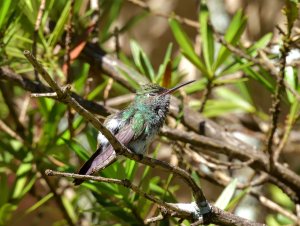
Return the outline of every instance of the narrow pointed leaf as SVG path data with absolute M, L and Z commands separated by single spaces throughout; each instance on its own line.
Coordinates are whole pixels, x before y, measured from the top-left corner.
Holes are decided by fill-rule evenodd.
M 195 52 L 194 48 L 189 38 L 186 33 L 185 33 L 181 27 L 181 26 L 178 21 L 174 19 L 170 19 L 169 22 L 170 25 L 174 36 L 181 49 L 183 55 L 189 60 L 202 72 L 204 76 L 208 76 L 207 70 L 205 66 L 201 61 L 199 57 Z
M 231 181 L 223 191 L 215 203 L 215 206 L 219 208 L 224 210 L 227 206 L 232 198 L 235 192 L 238 180 L 236 179 L 235 179 Z
M 236 13 L 231 22 L 224 37 L 225 41 L 230 44 L 233 45 L 235 45 L 240 38 L 245 29 L 247 20 L 245 16 L 244 17 L 241 10 Z M 219 51 L 216 62 L 215 63 L 213 68 L 214 68 L 215 71 L 220 65 L 224 63 L 224 62 L 228 57 L 230 55 L 230 51 L 224 46 L 222 46 Z
M 206 5 L 202 5 L 201 8 L 199 15 L 200 32 L 201 36 L 202 45 L 204 60 L 207 68 L 210 73 L 210 76 L 212 76 L 212 66 L 214 59 L 214 43 L 213 32 L 211 26 L 208 22 L 209 22 L 209 14 L 208 9 Z

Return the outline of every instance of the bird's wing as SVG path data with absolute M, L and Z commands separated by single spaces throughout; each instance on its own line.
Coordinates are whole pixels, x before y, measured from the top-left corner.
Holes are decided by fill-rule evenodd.
M 90 170 L 86 173 L 88 174 L 92 174 L 105 168 L 116 160 L 116 153 L 111 144 L 110 144 L 103 148 L 102 147 L 102 151 L 100 152 L 95 156 L 90 168 Z M 127 146 L 129 142 L 133 139 L 134 135 L 134 133 L 130 125 L 130 123 L 119 130 L 117 134 L 115 134 L 115 136 L 118 140 L 120 142 L 124 145 Z
M 79 174 L 84 175 L 90 175 L 101 170 L 105 168 L 111 164 L 115 161 L 116 161 L 117 156 L 115 151 L 111 145 L 110 144 L 105 146 L 103 146 L 100 144 L 97 150 L 90 158 L 81 168 L 79 171 Z M 136 139 L 134 131 L 131 125 L 131 123 L 127 124 L 121 128 L 119 130 L 115 135 L 115 136 L 123 145 L 127 146 L 132 140 Z M 81 184 L 84 180 L 76 179 L 75 179 L 73 184 L 77 185 Z

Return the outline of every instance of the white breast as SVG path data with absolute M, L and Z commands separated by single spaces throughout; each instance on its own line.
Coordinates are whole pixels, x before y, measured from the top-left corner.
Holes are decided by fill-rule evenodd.
M 113 134 L 115 134 L 115 130 L 120 126 L 120 120 L 118 120 L 114 118 L 113 118 L 109 120 L 108 120 L 105 125 L 106 128 L 110 130 Z M 108 141 L 104 135 L 100 132 L 99 133 L 97 137 L 97 141 L 99 145 L 100 144 L 104 146 L 108 144 Z

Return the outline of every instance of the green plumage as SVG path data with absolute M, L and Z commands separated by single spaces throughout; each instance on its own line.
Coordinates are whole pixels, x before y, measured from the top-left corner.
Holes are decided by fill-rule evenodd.
M 115 136 L 116 138 L 133 152 L 140 154 L 145 154 L 148 145 L 154 138 L 163 124 L 169 109 L 170 101 L 170 93 L 176 90 L 182 86 L 191 83 L 189 82 L 171 89 L 163 88 L 155 84 L 149 84 L 141 87 L 137 92 L 134 101 L 125 109 L 115 114 L 108 117 L 104 124 Z M 117 155 L 106 138 L 99 132 L 98 139 L 98 149 L 86 163 L 82 167 L 79 172 L 79 174 L 85 174 L 90 175 L 106 167 L 116 160 Z M 81 184 L 82 180 L 74 180 L 75 184 Z

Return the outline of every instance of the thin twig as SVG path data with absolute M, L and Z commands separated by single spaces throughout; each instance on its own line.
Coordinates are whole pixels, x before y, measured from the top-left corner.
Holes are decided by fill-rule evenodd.
M 54 92 L 50 93 L 32 93 L 31 92 L 30 97 L 57 97 L 57 94 Z
M 24 139 L 20 136 L 13 130 L 7 125 L 1 120 L 0 121 L 0 130 L 1 130 L 5 132 L 13 138 L 21 142 L 22 144 L 24 141 Z
M 43 14 L 45 9 L 46 0 L 41 0 L 36 21 L 34 30 L 33 37 L 32 53 L 34 57 L 36 57 L 37 49 L 37 40 L 38 34 L 40 27 L 42 19 Z M 39 82 L 38 73 L 35 69 L 35 80 Z
M 144 221 L 145 224 L 155 223 L 164 219 L 165 217 L 161 214 L 160 214 L 157 216 L 149 218 Z
M 184 218 L 192 218 L 191 213 L 174 207 L 174 206 L 161 200 L 161 199 L 155 197 L 143 191 L 137 186 L 133 184 L 128 180 L 127 179 L 119 180 L 121 179 L 107 178 L 98 176 L 84 175 L 69 173 L 67 173 L 55 171 L 49 169 L 44 172 L 48 176 L 57 176 L 68 177 L 76 179 L 85 180 L 92 180 L 94 181 L 107 183 L 120 185 L 122 186 L 130 189 L 136 193 L 157 204 L 170 210 L 174 211 L 179 214 Z
M 120 59 L 119 55 L 120 53 L 120 49 L 119 34 L 119 28 L 117 27 L 115 27 L 114 31 L 113 35 L 114 33 L 115 41 L 115 52 L 118 60 L 119 59 Z
M 17 108 L 13 99 L 14 95 L 13 96 L 10 88 L 4 83 L 0 81 L 0 88 L 4 101 L 7 106 L 9 110 L 10 116 L 12 117 L 13 121 L 16 126 L 16 130 L 23 139 L 25 139 L 26 134 L 25 131 L 26 131 L 24 126 L 19 119 L 19 114 L 18 116 L 19 111 Z
M 283 137 L 281 139 L 279 144 L 275 150 L 274 153 L 275 156 L 274 157 L 275 160 L 278 160 L 280 154 L 285 146 L 287 142 L 293 126 L 295 125 L 297 118 L 298 117 L 294 117 L 294 118 L 290 115 L 288 115 L 287 118 L 285 127 Z
M 199 159 L 202 163 L 206 164 L 207 163 L 209 164 L 208 167 L 220 170 L 229 169 L 239 169 L 248 166 L 253 163 L 253 159 L 250 159 L 245 162 L 236 162 L 238 163 L 230 162 L 225 162 L 210 156 L 203 153 L 196 153 L 204 159 Z
M 97 32 L 99 28 L 99 26 L 97 26 L 99 22 L 100 15 L 100 11 L 99 4 L 98 0 L 90 0 L 90 7 L 92 11 L 92 13 L 89 27 L 92 27 L 92 30 L 93 32 L 98 34 L 98 32 Z M 97 42 L 98 42 L 98 38 L 97 37 L 92 41 Z
M 72 22 L 74 10 L 74 6 L 75 2 L 74 0 L 71 0 L 70 9 L 70 11 L 68 17 L 68 21 L 66 27 L 65 47 L 64 62 L 64 70 L 66 77 L 66 84 L 70 83 L 71 81 L 71 59 L 70 53 L 71 51 L 71 47 L 72 29 Z
M 74 8 L 75 0 L 71 0 L 69 15 L 68 16 L 68 20 L 66 28 L 65 46 L 65 50 L 64 61 L 63 70 L 65 74 L 66 78 L 66 84 L 67 84 L 71 83 L 72 79 L 71 75 L 71 58 L 70 54 L 71 50 L 72 28 L 72 21 L 74 12 Z M 74 115 L 71 110 L 69 106 L 68 109 L 68 118 L 67 116 L 68 122 L 68 128 L 70 132 L 70 137 L 72 138 L 74 135 L 73 121 Z
M 199 111 L 201 113 L 203 112 L 208 99 L 212 91 L 213 85 L 213 81 L 212 79 L 208 79 L 208 81 L 205 89 L 203 95 L 201 102 L 201 105 Z
M 105 107 L 107 104 L 107 99 L 108 97 L 113 84 L 113 80 L 114 79 L 110 78 L 109 77 L 107 85 L 104 90 L 103 95 L 103 103 Z
M 281 206 L 269 199 L 264 196 L 252 191 L 251 194 L 255 196 L 260 202 L 260 203 L 268 208 L 285 216 L 293 221 L 299 225 L 300 225 L 300 220 L 297 216 L 283 208 Z
M 271 118 L 271 122 L 270 129 L 268 133 L 266 145 L 266 152 L 269 153 L 269 158 L 270 170 L 273 170 L 278 159 L 280 153 L 278 152 L 282 149 L 277 149 L 277 151 L 275 151 L 272 145 L 273 145 L 273 138 L 277 128 L 278 120 L 280 112 L 280 106 L 281 100 L 280 96 L 282 91 L 283 91 L 284 86 L 284 82 L 286 63 L 286 58 L 288 54 L 290 49 L 289 45 L 289 41 L 290 37 L 288 36 L 283 36 L 283 44 L 280 50 L 281 54 L 280 63 L 280 69 L 277 78 L 277 83 L 272 103 L 272 108 L 271 106 L 270 112 L 272 113 Z M 290 34 L 290 32 L 287 33 Z
M 25 99 L 22 105 L 19 116 L 18 118 L 19 118 L 20 123 L 24 124 L 25 123 L 27 110 L 29 106 L 30 102 L 30 96 L 28 95 L 26 95 Z
M 193 28 L 198 28 L 199 26 L 198 22 L 193 20 L 176 15 L 172 13 L 170 14 L 166 14 L 155 11 L 149 7 L 146 2 L 138 0 L 126 0 L 131 3 L 138 6 L 144 10 L 151 13 L 153 15 L 164 18 L 168 19 L 170 18 L 174 18 L 179 21 L 179 22 L 188 26 L 195 27 Z

